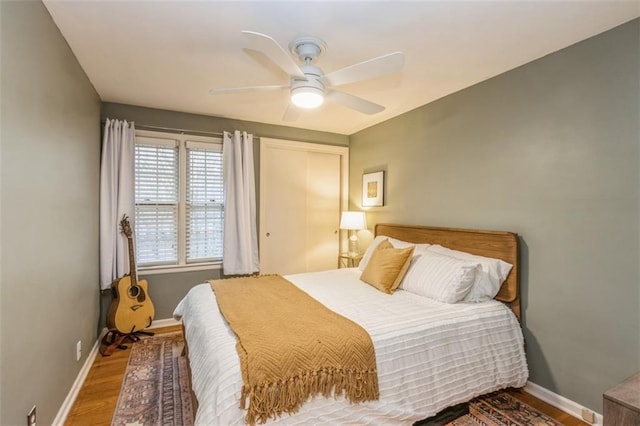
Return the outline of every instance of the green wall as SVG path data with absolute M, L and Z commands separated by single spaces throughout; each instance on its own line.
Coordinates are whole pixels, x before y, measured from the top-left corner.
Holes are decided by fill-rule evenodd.
M 639 85 L 640 20 L 634 21 L 350 136 L 350 207 L 361 208 L 361 173 L 386 170 L 387 206 L 368 209 L 368 223 L 390 222 L 515 231 L 521 236 L 524 327 L 531 381 L 601 413 L 603 391 L 640 369 L 640 260 Z
M 349 142 L 348 136 L 331 133 L 306 130 L 288 127 L 209 116 L 177 112 L 120 104 L 104 102 L 102 106 L 102 122 L 107 118 L 124 119 L 130 121 L 134 121 L 137 126 L 152 126 L 176 129 L 182 129 L 200 132 L 209 132 L 218 133 L 237 130 L 246 131 L 254 135 L 254 159 L 256 178 L 256 191 L 259 198 L 259 142 L 257 138 L 264 137 L 334 145 L 347 146 Z M 148 280 L 150 293 L 156 312 L 156 319 L 162 319 L 171 318 L 174 309 L 191 287 L 206 280 L 220 278 L 220 268 L 211 270 L 148 275 L 140 274 L 140 278 Z M 101 301 L 102 311 L 101 324 L 104 324 L 104 316 L 110 302 L 110 296 L 104 294 Z
M 129 105 L 107 102 L 102 103 L 102 122 L 106 118 L 132 120 L 138 125 L 190 130 L 200 132 L 209 132 L 220 133 L 224 131 L 231 132 L 235 130 L 245 131 L 257 137 L 273 138 L 333 145 L 345 146 L 349 145 L 349 137 L 344 135 L 262 123 L 238 120 L 227 118 L 179 112 Z
M 96 340 L 99 309 L 98 263 L 98 229 L 100 150 L 100 99 L 41 2 L 1 2 L 0 6 L 1 50 L 0 211 L 1 376 L 0 425 L 25 425 L 27 412 L 36 404 L 38 424 L 51 424 L 55 417 Z M 83 349 L 82 359 L 76 362 L 76 343 L 80 339 Z

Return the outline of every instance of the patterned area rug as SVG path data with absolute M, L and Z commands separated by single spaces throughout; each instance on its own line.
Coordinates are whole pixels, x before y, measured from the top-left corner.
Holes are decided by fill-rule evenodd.
M 447 424 L 453 426 L 476 426 L 480 425 L 487 426 L 563 426 L 553 419 L 530 406 L 506 393 L 499 392 L 475 399 L 469 403 L 469 413 Z
M 184 345 L 184 340 L 181 332 L 173 332 L 150 337 L 144 337 L 139 342 L 133 343 L 119 398 L 112 422 L 115 426 L 136 425 L 163 425 L 188 426 L 193 425 L 193 410 L 190 396 L 190 388 L 186 357 L 181 356 Z

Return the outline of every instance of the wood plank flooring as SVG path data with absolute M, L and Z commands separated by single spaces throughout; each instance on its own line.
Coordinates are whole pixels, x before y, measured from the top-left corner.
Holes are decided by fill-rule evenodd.
M 536 409 L 546 414 L 562 424 L 568 426 L 591 426 L 590 424 L 572 416 L 553 406 L 533 396 L 522 390 L 516 389 L 512 389 L 507 392 L 514 397 Z
M 130 352 L 131 344 L 127 344 L 127 350 L 116 350 L 110 357 L 103 357 L 98 354 L 91 368 L 65 423 L 65 426 L 110 425 L 119 395 Z M 152 331 L 157 334 L 181 330 L 181 325 L 154 329 Z
M 130 343 L 126 350 L 117 350 L 109 357 L 97 356 L 70 412 L 65 424 L 67 426 L 110 425 L 118 398 L 130 351 Z M 521 390 L 510 390 L 509 393 L 516 398 L 545 413 L 564 425 L 570 426 L 589 425 Z M 182 326 L 171 326 L 152 330 L 157 334 L 179 331 Z

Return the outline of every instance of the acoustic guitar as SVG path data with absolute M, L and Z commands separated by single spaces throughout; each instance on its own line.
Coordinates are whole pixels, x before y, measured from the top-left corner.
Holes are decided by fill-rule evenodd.
M 127 237 L 129 257 L 130 273 L 115 281 L 111 284 L 112 300 L 107 316 L 107 328 L 116 330 L 122 334 L 132 334 L 145 328 L 151 325 L 155 314 L 154 307 L 148 293 L 148 284 L 146 280 L 138 280 L 135 259 L 132 231 L 126 214 L 120 222 L 122 233 Z

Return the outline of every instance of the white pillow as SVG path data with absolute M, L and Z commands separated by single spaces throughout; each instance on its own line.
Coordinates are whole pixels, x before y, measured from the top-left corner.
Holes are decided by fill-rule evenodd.
M 394 248 L 405 248 L 415 246 L 413 257 L 415 260 L 415 257 L 428 248 L 431 244 L 416 244 L 396 239 L 382 235 L 377 235 L 368 247 L 365 252 L 358 266 L 361 271 L 363 271 L 368 263 L 373 253 L 377 247 L 382 241 L 387 240 L 392 244 Z
M 476 276 L 471 290 L 464 299 L 465 302 L 480 302 L 493 299 L 497 294 L 513 266 L 503 260 L 476 255 L 462 251 L 454 250 L 436 244 L 430 247 L 426 250 L 460 259 L 480 263 L 480 268 Z
M 481 267 L 478 262 L 463 260 L 437 253 L 426 249 L 422 254 L 418 256 L 407 272 L 400 286 L 404 290 L 442 302 L 452 304 L 461 301 L 470 290 L 474 282 L 476 272 Z

